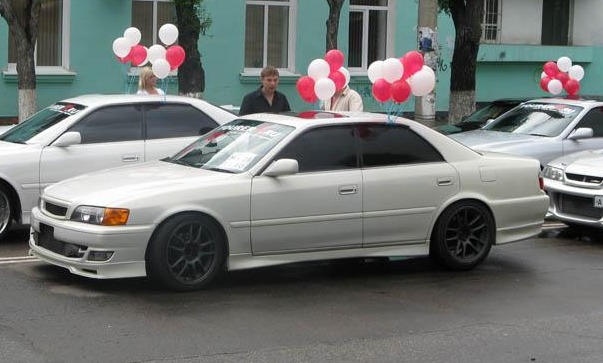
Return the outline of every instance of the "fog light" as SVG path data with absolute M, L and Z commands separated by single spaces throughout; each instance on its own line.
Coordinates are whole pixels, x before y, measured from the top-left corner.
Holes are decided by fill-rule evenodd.
M 87 259 L 90 261 L 106 261 L 110 259 L 114 253 L 114 251 L 90 251 Z

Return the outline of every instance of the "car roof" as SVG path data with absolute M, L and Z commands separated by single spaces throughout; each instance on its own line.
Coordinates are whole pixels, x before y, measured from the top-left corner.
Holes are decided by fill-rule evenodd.
M 156 95 L 130 94 L 86 94 L 62 100 L 58 102 L 81 104 L 82 105 L 91 107 L 109 104 L 139 103 L 168 101 L 171 102 L 192 103 L 207 102 L 203 100 L 195 98 L 183 96 L 169 95 L 162 96 Z
M 591 95 L 576 95 L 578 96 L 555 97 L 546 97 L 533 99 L 528 102 L 556 103 L 584 106 L 596 104 L 603 104 L 603 96 Z
M 414 123 L 414 121 L 401 117 L 390 116 L 380 113 L 362 112 L 352 111 L 340 112 L 318 111 L 305 111 L 303 112 L 288 112 L 276 114 L 274 113 L 260 113 L 240 116 L 240 119 L 248 119 L 260 121 L 271 122 L 292 126 L 297 128 L 302 127 L 312 127 L 318 125 L 327 125 L 331 124 L 335 125 L 345 123 L 360 123 L 369 122 L 384 123 L 397 121 L 402 122 Z

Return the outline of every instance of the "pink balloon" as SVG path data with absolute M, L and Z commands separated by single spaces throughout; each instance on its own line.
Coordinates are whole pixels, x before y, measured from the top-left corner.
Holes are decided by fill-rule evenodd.
M 119 60 L 118 61 L 124 64 L 131 61 L 131 51 L 129 54 L 124 57 L 121 57 L 117 56 L 115 57 Z
M 343 66 L 344 60 L 344 55 L 341 51 L 336 49 L 332 49 L 327 52 L 325 56 L 325 59 L 329 65 L 331 73 L 332 72 L 334 72 L 338 70 Z
M 565 85 L 568 80 L 570 79 L 568 74 L 564 72 L 558 72 L 556 76 L 554 77 L 557 79 L 560 81 L 561 81 L 562 85 Z
M 373 95 L 376 100 L 380 102 L 384 102 L 390 99 L 391 95 L 391 85 L 385 79 L 381 78 L 377 79 L 373 85 L 372 90 Z
M 548 84 L 551 80 L 551 78 L 547 76 L 542 78 L 541 78 L 540 82 L 540 86 L 543 91 L 548 92 Z
M 133 66 L 138 66 L 142 64 L 147 58 L 147 52 L 145 47 L 141 45 L 137 45 L 133 46 L 131 51 L 129 55 L 131 57 L 131 61 Z
M 311 103 L 315 102 L 318 99 L 314 91 L 315 82 L 314 79 L 308 76 L 302 76 L 296 83 L 296 88 L 301 98 L 305 101 Z
M 564 88 L 568 94 L 568 95 L 572 96 L 578 93 L 580 88 L 580 85 L 578 81 L 574 79 L 571 78 L 567 80 L 568 81 L 564 84 Z
M 334 82 L 336 87 L 336 91 L 338 91 L 344 88 L 346 83 L 346 78 L 344 74 L 339 71 L 335 71 L 330 73 L 329 78 Z
M 391 84 L 391 97 L 394 102 L 399 103 L 405 102 L 409 97 L 411 92 L 411 88 L 408 83 L 404 80 L 399 80 Z
M 422 69 L 424 64 L 424 60 L 422 54 L 417 51 L 408 51 L 401 59 L 404 69 L 404 73 L 402 79 L 405 79 L 411 76 L 415 73 Z
M 171 45 L 166 51 L 165 55 L 166 59 L 170 65 L 171 70 L 177 69 L 185 60 L 185 51 L 181 46 L 177 45 Z
M 550 77 L 554 78 L 560 71 L 556 63 L 557 62 L 550 61 L 548 62 L 546 62 L 543 67 L 544 72 Z

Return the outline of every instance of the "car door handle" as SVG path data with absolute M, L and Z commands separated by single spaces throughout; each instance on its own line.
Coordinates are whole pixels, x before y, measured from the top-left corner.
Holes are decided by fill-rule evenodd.
M 358 186 L 356 185 L 348 185 L 346 186 L 340 186 L 338 191 L 340 195 L 344 195 L 355 194 L 358 192 Z
M 437 185 L 440 186 L 448 186 L 453 184 L 452 179 L 450 178 L 438 178 L 437 181 Z
M 122 161 L 125 162 L 136 162 L 140 160 L 140 155 L 136 154 L 131 154 L 133 155 L 123 155 L 122 157 Z

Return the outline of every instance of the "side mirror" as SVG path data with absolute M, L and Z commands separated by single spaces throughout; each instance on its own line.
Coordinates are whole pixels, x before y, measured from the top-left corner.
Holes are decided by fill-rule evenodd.
M 81 134 L 78 132 L 70 131 L 72 132 L 67 132 L 61 135 L 52 145 L 54 146 L 61 147 L 65 147 L 77 144 L 81 144 Z
M 569 140 L 577 140 L 581 139 L 592 138 L 593 136 L 593 129 L 591 128 L 578 128 L 573 131 L 568 137 Z
M 299 169 L 299 165 L 297 160 L 293 159 L 280 159 L 275 161 L 264 171 L 263 175 L 268 176 L 275 177 L 285 175 L 291 175 L 297 173 Z

